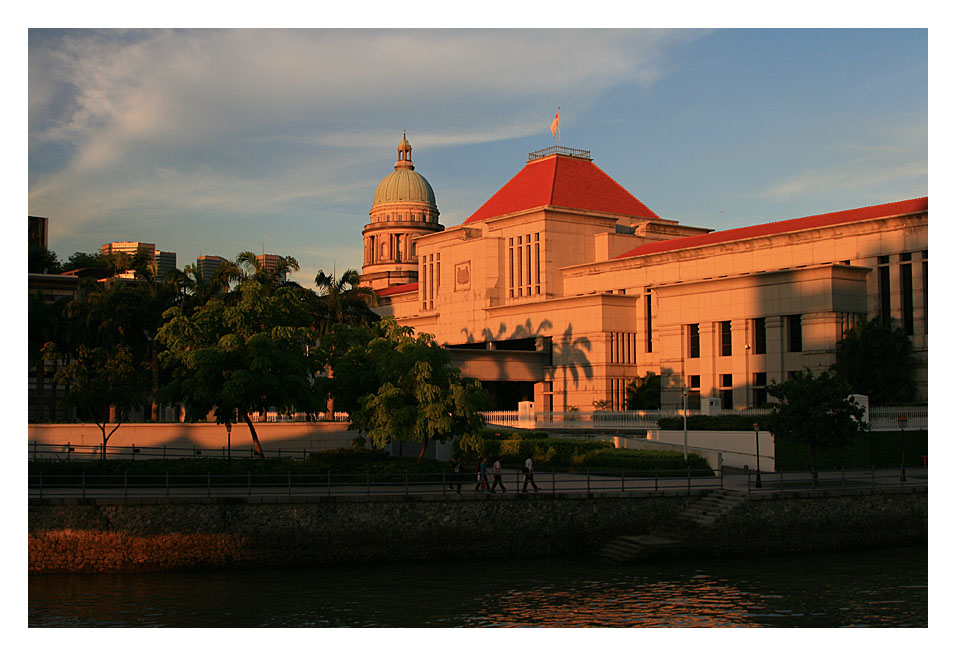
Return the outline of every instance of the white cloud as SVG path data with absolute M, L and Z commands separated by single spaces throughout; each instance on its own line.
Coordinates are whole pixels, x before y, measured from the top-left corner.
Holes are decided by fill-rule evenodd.
M 32 31 L 29 45 L 30 213 L 54 217 L 56 236 L 78 243 L 92 226 L 120 221 L 131 234 L 151 216 L 168 216 L 170 231 L 180 230 L 197 216 L 235 213 L 275 216 L 295 204 L 364 199 L 388 166 L 400 128 L 408 128 L 415 148 L 487 143 L 542 133 L 557 101 L 586 110 L 601 90 L 622 84 L 650 85 L 664 74 L 669 48 L 694 38 L 699 32 L 641 31 L 431 30 L 409 31 L 321 30 L 159 30 L 155 31 L 85 30 L 61 32 Z

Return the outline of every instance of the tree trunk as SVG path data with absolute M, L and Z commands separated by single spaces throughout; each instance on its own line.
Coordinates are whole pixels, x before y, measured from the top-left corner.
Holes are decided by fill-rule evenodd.
M 41 355 L 37 365 L 36 378 L 36 414 L 34 418 L 34 422 L 43 422 L 44 414 L 43 415 L 44 408 L 45 384 L 45 358 Z
M 261 459 L 266 459 L 260 443 L 253 423 L 245 409 L 242 413 L 242 417 L 245 421 L 249 429 L 253 443 L 254 443 L 256 454 Z
M 111 417 L 109 421 L 104 421 L 101 425 L 100 421 L 95 423 L 101 431 L 102 437 L 102 443 L 101 460 L 107 460 L 106 450 L 108 441 L 120 426 L 121 422 L 117 421 L 116 426 L 107 435 L 106 430 L 107 423 L 113 423 L 113 418 Z M 115 407 L 110 406 L 110 412 L 111 416 L 115 415 Z
M 152 422 L 159 422 L 159 406 L 156 400 L 156 395 L 159 388 L 159 367 L 158 354 L 154 340 L 151 344 L 151 359 L 152 381 L 151 417 Z
M 52 362 L 53 364 L 53 370 L 51 374 L 51 386 L 52 392 L 50 406 L 51 411 L 50 414 L 51 421 L 55 422 L 57 421 L 58 399 L 58 389 L 56 377 L 58 372 L 58 358 L 53 358 Z

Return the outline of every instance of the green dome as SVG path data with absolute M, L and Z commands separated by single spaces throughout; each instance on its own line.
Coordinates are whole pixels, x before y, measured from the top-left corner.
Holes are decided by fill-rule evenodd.
M 436 205 L 434 192 L 430 184 L 423 176 L 408 168 L 398 168 L 383 179 L 378 186 L 374 195 L 373 204 L 410 201 L 428 203 L 432 205 Z

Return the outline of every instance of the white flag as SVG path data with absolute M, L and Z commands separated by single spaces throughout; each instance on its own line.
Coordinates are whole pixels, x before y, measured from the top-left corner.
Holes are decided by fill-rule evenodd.
M 553 120 L 550 127 L 553 138 L 554 138 L 558 129 L 559 125 L 559 120 L 560 108 Z

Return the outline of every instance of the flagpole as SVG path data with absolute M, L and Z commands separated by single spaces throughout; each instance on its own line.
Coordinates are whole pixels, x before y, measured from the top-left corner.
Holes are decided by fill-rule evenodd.
M 560 106 L 558 106 L 558 145 L 559 151 L 560 153 L 561 143 L 561 129 L 560 110 Z

